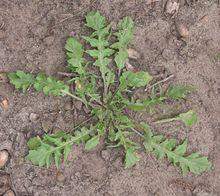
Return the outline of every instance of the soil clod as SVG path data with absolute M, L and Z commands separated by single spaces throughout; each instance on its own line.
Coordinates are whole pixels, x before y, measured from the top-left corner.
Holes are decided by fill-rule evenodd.
M 1 174 L 0 172 L 0 195 L 4 195 L 2 194 L 6 193 L 6 191 L 10 189 L 10 176 L 7 174 Z
M 43 120 L 42 123 L 42 127 L 43 131 L 47 133 L 53 129 L 53 123 L 51 121 L 47 120 Z

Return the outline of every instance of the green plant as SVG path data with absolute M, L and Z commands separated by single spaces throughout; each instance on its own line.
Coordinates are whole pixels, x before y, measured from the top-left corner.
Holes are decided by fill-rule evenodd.
M 164 103 L 168 100 L 173 100 L 185 98 L 187 94 L 192 91 L 192 87 L 184 85 L 174 85 L 170 87 L 165 91 L 161 91 L 158 96 L 154 91 L 149 97 L 142 99 L 134 100 L 131 95 L 136 88 L 144 87 L 152 80 L 152 76 L 147 72 L 143 71 L 133 72 L 126 70 L 125 65 L 128 58 L 128 45 L 133 36 L 133 22 L 131 17 L 125 17 L 119 21 L 118 27 L 118 31 L 112 34 L 111 25 L 108 25 L 106 19 L 98 12 L 89 12 L 86 17 L 86 26 L 92 30 L 91 35 L 81 37 L 90 45 L 91 49 L 85 51 L 82 44 L 76 39 L 72 37 L 68 38 L 65 47 L 67 54 L 68 69 L 74 74 L 74 77 L 66 82 L 61 81 L 41 73 L 36 76 L 22 71 L 13 72 L 8 75 L 11 83 L 18 89 L 26 90 L 32 86 L 35 90 L 40 91 L 47 95 L 58 96 L 69 96 L 82 102 L 90 111 L 90 126 L 76 126 L 74 130 L 67 133 L 63 132 L 59 132 L 55 134 L 46 134 L 41 137 L 37 136 L 28 141 L 29 152 L 27 157 L 32 163 L 36 165 L 49 167 L 52 160 L 58 168 L 62 158 L 65 161 L 74 144 L 84 144 L 87 151 L 95 148 L 103 137 L 110 148 L 122 146 L 125 152 L 125 167 L 129 168 L 135 165 L 139 159 L 137 154 L 141 145 L 133 141 L 135 136 L 140 136 L 146 151 L 152 152 L 159 158 L 167 157 L 170 162 L 182 169 L 183 173 L 190 171 L 196 173 L 200 173 L 209 169 L 211 164 L 206 157 L 202 156 L 198 153 L 186 154 L 187 140 L 178 145 L 176 139 L 166 139 L 161 135 L 155 135 L 146 123 L 138 123 L 126 114 L 125 109 L 130 109 L 136 111 L 145 110 L 149 107 L 152 112 L 155 105 Z M 189 112 L 181 114 L 174 118 L 161 120 L 160 123 L 178 120 L 182 121 L 187 127 L 192 125 L 197 121 L 196 113 L 190 110 Z M 69 83 L 75 83 L 75 90 L 74 94 L 70 93 Z M 86 60 L 86 55 L 90 56 L 95 60 L 91 62 Z M 112 40 L 111 37 L 114 37 L 115 42 L 111 44 Z

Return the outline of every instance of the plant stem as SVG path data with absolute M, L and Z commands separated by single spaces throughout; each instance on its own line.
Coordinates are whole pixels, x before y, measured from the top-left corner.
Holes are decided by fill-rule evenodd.
M 103 103 L 102 102 L 98 100 L 90 94 L 88 93 L 87 95 L 93 99 L 95 99 L 93 100 L 99 104 L 99 105 L 103 106 Z
M 175 118 L 171 118 L 159 120 L 154 123 L 158 124 L 161 123 L 165 123 L 175 121 L 179 119 L 176 117 Z
M 169 76 L 155 83 L 150 86 L 146 87 L 145 90 L 146 91 L 151 88 L 165 82 L 170 79 L 174 77 L 174 75 L 169 75 Z
M 86 133 L 84 133 L 84 134 L 79 136 L 73 137 L 70 141 L 66 142 L 60 146 L 56 147 L 55 147 L 51 150 L 47 152 L 52 153 L 55 151 L 59 149 L 61 149 L 67 145 L 71 144 L 72 145 L 82 138 L 88 135 L 91 131 L 90 131 Z
M 141 137 L 144 137 L 144 135 L 140 133 L 140 132 L 133 128 L 131 128 L 131 130 Z
M 77 125 L 70 131 L 69 132 L 71 133 L 83 125 L 91 120 L 94 115 L 91 115 L 89 118 L 83 121 Z
M 63 91 L 65 94 L 83 103 L 85 102 L 80 98 L 76 96 L 69 92 L 65 91 Z

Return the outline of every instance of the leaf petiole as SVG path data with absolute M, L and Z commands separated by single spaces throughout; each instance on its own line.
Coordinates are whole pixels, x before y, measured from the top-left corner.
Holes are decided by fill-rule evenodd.
M 64 94 L 69 96 L 83 103 L 85 102 L 80 98 L 67 91 L 63 90 L 65 91 L 62 91 Z
M 182 113 L 175 117 L 171 118 L 164 119 L 154 122 L 158 124 L 159 123 L 165 123 L 175 121 L 179 121 L 183 122 L 186 126 L 192 126 L 196 124 L 197 120 L 197 116 L 196 112 L 192 111 L 194 110 L 189 110 L 188 112 Z

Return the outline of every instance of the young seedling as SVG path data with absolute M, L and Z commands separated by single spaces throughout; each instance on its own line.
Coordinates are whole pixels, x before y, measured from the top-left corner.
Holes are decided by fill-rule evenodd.
M 146 98 L 135 100 L 131 96 L 133 91 L 137 88 L 145 87 L 153 78 L 147 71 L 140 71 L 134 72 L 126 70 L 125 66 L 128 56 L 128 46 L 133 36 L 133 23 L 132 18 L 128 16 L 119 21 L 117 32 L 112 32 L 111 27 L 103 16 L 98 12 L 89 12 L 86 16 L 86 25 L 91 31 L 90 35 L 82 36 L 82 39 L 86 41 L 90 48 L 89 50 L 84 50 L 83 46 L 76 38 L 72 37 L 68 38 L 65 46 L 69 71 L 73 73 L 74 77 L 66 82 L 45 75 L 40 73 L 36 76 L 32 74 L 19 71 L 8 74 L 10 81 L 16 88 L 25 91 L 33 86 L 35 90 L 43 92 L 45 95 L 56 96 L 69 96 L 83 103 L 90 111 L 90 118 L 86 122 L 90 122 L 87 126 L 83 123 L 68 132 L 61 131 L 54 134 L 46 134 L 41 137 L 37 136 L 32 138 L 28 141 L 28 147 L 29 151 L 27 157 L 34 165 L 49 167 L 53 161 L 58 169 L 61 160 L 66 161 L 73 145 L 81 144 L 84 145 L 86 150 L 94 149 L 104 138 L 105 144 L 114 147 L 123 147 L 125 154 L 125 168 L 129 168 L 135 165 L 139 160 L 138 153 L 141 148 L 141 144 L 134 142 L 134 136 L 139 136 L 147 152 L 152 152 L 159 158 L 166 158 L 176 166 L 180 167 L 183 173 L 189 172 L 200 173 L 210 169 L 211 164 L 206 157 L 196 153 L 190 154 L 186 153 L 187 145 L 187 140 L 178 145 L 176 139 L 166 139 L 161 135 L 155 135 L 146 123 L 137 122 L 129 117 L 126 112 L 128 108 L 135 111 L 145 110 L 149 107 L 152 111 L 155 105 L 164 103 L 168 100 L 179 100 L 186 97 L 186 95 L 192 91 L 192 87 L 184 85 L 174 85 L 159 94 L 154 93 Z M 189 112 L 181 114 L 174 118 L 161 121 L 159 122 L 170 122 L 178 119 L 187 125 L 193 125 L 196 121 L 196 114 L 190 110 Z M 70 83 L 75 83 L 75 93 L 71 92 L 69 86 Z M 93 62 L 87 60 L 87 55 L 92 56 Z

